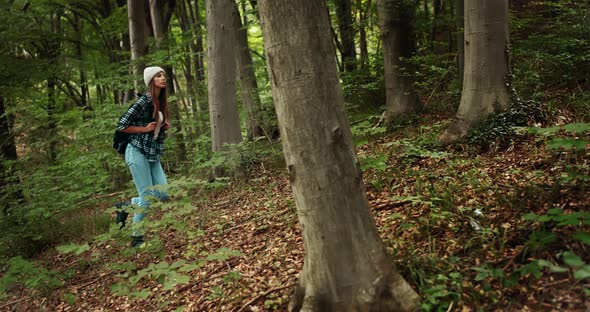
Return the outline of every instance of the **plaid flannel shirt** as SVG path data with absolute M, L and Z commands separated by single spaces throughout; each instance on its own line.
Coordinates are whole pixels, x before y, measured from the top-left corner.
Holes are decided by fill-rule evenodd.
M 141 96 L 127 111 L 119 120 L 116 130 L 119 131 L 123 130 L 131 126 L 144 126 L 151 122 L 155 121 L 153 117 L 153 105 L 151 96 L 148 92 L 148 94 Z M 147 159 L 150 162 L 156 162 L 164 152 L 164 142 L 165 132 L 162 128 L 156 140 L 153 139 L 153 131 L 146 133 L 138 133 L 130 135 L 129 143 L 138 148 Z

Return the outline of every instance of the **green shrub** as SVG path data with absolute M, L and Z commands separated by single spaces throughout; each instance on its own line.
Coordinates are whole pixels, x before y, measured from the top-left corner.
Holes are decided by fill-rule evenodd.
M 58 272 L 55 272 L 39 266 L 30 261 L 26 260 L 19 256 L 9 259 L 5 264 L 5 268 L 3 276 L 0 279 L 0 294 L 4 295 L 13 287 L 17 285 L 21 285 L 27 288 L 35 289 L 45 295 L 55 288 L 62 285 L 63 283 Z

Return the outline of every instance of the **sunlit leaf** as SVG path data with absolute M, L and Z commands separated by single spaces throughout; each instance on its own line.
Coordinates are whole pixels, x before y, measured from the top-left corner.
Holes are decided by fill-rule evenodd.
M 562 127 L 565 129 L 565 130 L 576 133 L 582 133 L 588 131 L 590 131 L 590 123 L 576 123 L 572 124 L 568 124 Z
M 571 252 L 567 251 L 568 252 L 564 252 L 562 258 L 565 264 L 566 264 L 573 268 L 577 268 L 582 266 L 586 264 L 585 263 L 580 257 L 575 254 Z
M 582 279 L 589 278 L 590 276 L 590 266 L 588 265 L 586 265 L 581 268 L 576 270 L 574 273 L 574 278 L 578 279 Z
M 578 231 L 572 237 L 586 244 L 590 245 L 590 233 L 586 232 Z

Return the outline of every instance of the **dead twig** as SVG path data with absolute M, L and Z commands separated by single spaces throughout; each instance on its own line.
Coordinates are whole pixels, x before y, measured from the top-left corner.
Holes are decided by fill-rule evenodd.
M 380 126 L 383 121 L 385 116 L 385 112 L 384 111 L 378 121 L 372 129 L 373 130 L 374 130 L 379 126 Z
M 9 302 L 5 304 L 0 306 L 0 310 L 4 308 L 9 307 L 13 305 L 27 300 L 32 299 L 32 298 L 25 297 L 11 302 Z
M 119 191 L 121 192 L 116 192 L 108 194 L 97 195 L 93 197 L 83 200 L 77 203 L 77 205 L 79 205 L 89 201 L 98 199 L 111 197 L 122 194 L 125 192 L 123 191 Z
M 403 206 L 412 202 L 409 200 L 404 200 L 404 201 L 388 203 L 384 205 L 380 206 L 377 206 L 373 208 L 375 211 L 388 210 L 394 208 Z
M 106 276 L 111 275 L 115 273 L 115 271 L 111 271 L 103 274 L 101 274 L 88 282 L 79 286 L 73 288 L 78 289 L 80 289 L 88 286 L 93 284 L 97 282 Z
M 447 310 L 447 312 L 453 311 L 452 310 L 452 306 L 453 308 L 454 301 L 451 301 L 451 302 Z
M 235 312 L 239 312 L 243 311 L 249 306 L 264 297 L 274 292 L 289 288 L 294 286 L 294 284 L 287 284 L 289 285 L 284 285 L 279 287 L 273 288 L 263 293 L 252 299 L 245 304 L 238 310 Z

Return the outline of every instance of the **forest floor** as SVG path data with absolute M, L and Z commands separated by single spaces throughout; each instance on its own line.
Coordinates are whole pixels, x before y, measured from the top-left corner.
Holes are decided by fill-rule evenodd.
M 436 147 L 434 143 L 446 120 L 431 118 L 387 134 L 370 134 L 366 142 L 359 142 L 357 150 L 362 165 L 369 203 L 385 246 L 403 275 L 421 296 L 423 311 L 590 311 L 590 223 L 588 190 L 588 151 L 552 150 L 546 144 L 551 137 L 523 134 L 506 146 L 494 151 L 475 153 L 472 148 L 460 145 L 449 148 Z M 278 156 L 251 161 L 247 175 L 224 183 L 197 183 L 186 178 L 172 177 L 172 202 L 154 204 L 146 226 L 146 244 L 136 249 L 129 248 L 129 225 L 121 230 L 113 224 L 106 233 L 89 242 L 46 251 L 35 261 L 53 272 L 59 272 L 60 285 L 47 288 L 16 285 L 0 303 L 1 311 L 285 311 L 303 263 L 304 249 L 301 230 L 284 165 Z M 355 124 L 354 133 L 371 133 L 372 123 Z M 113 213 L 112 207 L 105 205 L 91 208 L 97 213 Z

